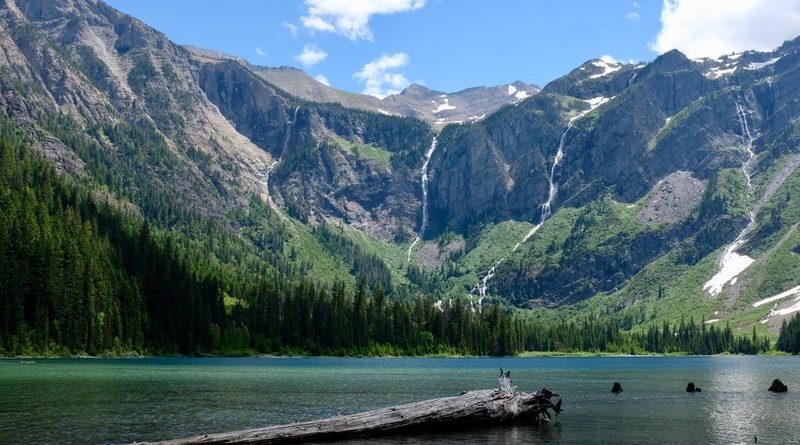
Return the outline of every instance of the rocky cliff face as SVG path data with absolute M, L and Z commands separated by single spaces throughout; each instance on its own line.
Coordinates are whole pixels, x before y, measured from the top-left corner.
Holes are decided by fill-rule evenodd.
M 624 64 L 609 60 L 591 60 L 541 89 L 523 83 L 445 93 L 415 85 L 384 100 L 343 93 L 308 81 L 300 70 L 260 68 L 221 54 L 174 45 L 160 33 L 96 0 L 7 0 L 0 4 L 0 107 L 29 132 L 33 145 L 62 171 L 95 183 L 104 195 L 132 203 L 140 214 L 167 227 L 180 227 L 189 233 L 202 223 L 221 222 L 238 235 L 247 206 L 258 199 L 300 231 L 313 232 L 305 225 L 329 221 L 362 231 L 394 265 L 391 274 L 407 279 L 408 291 L 464 296 L 495 265 L 487 294 L 525 307 L 566 305 L 601 295 L 614 301 L 607 311 L 652 298 L 652 282 L 668 287 L 674 279 L 706 300 L 701 280 L 709 280 L 733 253 L 751 260 L 753 266 L 721 285 L 726 301 L 717 311 L 733 311 L 765 294 L 778 293 L 797 285 L 793 256 L 798 245 L 800 137 L 800 40 L 791 41 L 772 52 L 748 52 L 711 59 L 690 60 L 673 50 L 646 64 Z M 415 242 L 422 222 L 422 165 L 427 166 L 429 223 L 420 244 Z M 408 265 L 418 261 L 425 273 Z M 429 152 L 438 129 L 436 150 Z
M 3 81 L 6 110 L 19 122 L 27 122 L 32 131 L 38 132 L 42 149 L 66 170 L 77 172 L 86 161 L 48 132 L 41 123 L 47 117 L 61 116 L 94 130 L 85 136 L 111 151 L 124 141 L 110 137 L 125 125 L 164 146 L 162 166 L 147 165 L 154 156 L 141 158 L 141 164 L 131 169 L 150 176 L 150 183 L 208 215 L 223 215 L 230 204 L 244 205 L 253 193 L 267 200 L 268 195 L 300 219 L 318 221 L 328 217 L 345 221 L 387 240 L 412 234 L 419 213 L 418 180 L 412 175 L 433 135 L 423 122 L 302 101 L 267 83 L 243 61 L 190 51 L 169 41 L 162 34 L 98 1 L 88 0 L 49 0 L 18 2 L 10 0 L 1 8 Z M 302 161 L 314 164 L 312 169 L 293 171 Z M 129 163 L 130 159 L 116 151 L 117 162 Z M 131 197 L 142 205 L 147 196 Z M 352 151 L 353 144 L 369 148 Z
M 335 104 L 318 104 L 299 100 L 275 88 L 245 66 L 234 61 L 201 63 L 198 80 L 207 96 L 237 129 L 276 160 L 269 183 L 271 194 L 277 203 L 297 219 L 318 223 L 327 218 L 338 220 L 385 240 L 402 239 L 413 233 L 419 208 L 417 193 L 418 178 L 414 177 L 413 168 L 420 160 L 432 137 L 430 129 L 420 121 L 385 116 L 375 113 L 345 109 Z
M 44 123 L 60 116 L 92 131 L 83 136 L 109 152 L 109 156 L 124 156 L 117 151 L 122 142 L 111 135 L 135 131 L 155 140 L 165 151 L 161 155 L 176 167 L 170 171 L 169 187 L 195 208 L 209 214 L 220 214 L 228 201 L 243 201 L 246 193 L 263 191 L 262 178 L 272 158 L 237 132 L 200 90 L 194 72 L 194 65 L 186 51 L 170 42 L 161 34 L 99 2 L 87 1 L 34 1 L 16 2 L 10 0 L 2 3 L 1 16 L 3 82 L 6 86 L 6 110 L 16 121 L 26 124 L 51 150 L 47 151 L 51 157 L 68 160 L 76 157 L 75 151 L 63 144 L 55 143 Z M 163 172 L 147 166 L 151 158 L 140 158 L 139 174 L 150 175 L 152 182 L 164 182 Z M 85 160 L 62 162 L 69 171 L 78 168 Z
M 614 238 L 612 229 L 604 237 L 610 250 L 586 244 L 573 227 L 571 237 L 552 247 L 560 260 L 537 266 L 506 265 L 494 279 L 499 295 L 514 295 L 518 304 L 551 305 L 573 302 L 620 286 L 650 262 L 674 249 L 683 238 L 697 236 L 701 246 L 692 256 L 699 258 L 732 240 L 748 221 L 740 212 L 709 205 L 714 211 L 690 217 L 686 214 L 698 211 L 705 184 L 724 171 L 740 172 L 744 164 L 754 181 L 774 166 L 775 159 L 788 148 L 779 135 L 794 127 L 797 95 L 782 87 L 797 75 L 798 43 L 790 42 L 772 53 L 747 53 L 713 62 L 690 60 L 677 51 L 668 52 L 648 64 L 626 65 L 593 60 L 550 84 L 532 99 L 505 109 L 480 122 L 445 129 L 432 162 L 431 203 L 436 231 L 475 232 L 484 224 L 512 219 L 541 223 L 541 206 L 552 194 L 549 186 L 550 173 L 556 190 L 553 208 L 579 208 L 608 199 L 638 208 L 638 202 L 649 198 L 642 211 L 649 223 L 661 228 L 627 227 L 625 236 Z M 670 191 L 670 204 L 682 207 L 678 217 L 659 208 L 666 204 L 662 187 L 680 173 L 692 186 Z M 773 110 L 777 90 L 781 98 L 780 117 Z M 756 199 L 759 190 L 738 190 Z M 750 163 L 749 145 L 755 155 Z

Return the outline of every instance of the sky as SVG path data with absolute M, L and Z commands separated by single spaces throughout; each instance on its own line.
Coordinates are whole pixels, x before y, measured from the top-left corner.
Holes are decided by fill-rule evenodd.
M 474 86 L 506 84 L 518 80 L 543 86 L 590 59 L 609 56 L 624 62 L 648 61 L 675 47 L 691 57 L 715 56 L 748 49 L 769 50 L 800 34 L 800 0 L 555 0 L 230 0 L 107 0 L 113 7 L 134 16 L 162 32 L 176 43 L 198 46 L 242 57 L 254 64 L 268 66 L 295 66 L 334 88 L 380 96 L 397 93 L 413 82 L 447 93 Z

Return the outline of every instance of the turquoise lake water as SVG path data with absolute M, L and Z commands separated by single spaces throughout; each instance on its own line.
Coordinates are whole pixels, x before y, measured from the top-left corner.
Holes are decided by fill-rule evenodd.
M 760 444 L 800 443 L 800 359 L 796 357 L 623 357 L 546 358 L 419 359 L 295 358 L 212 358 L 80 359 L 0 360 L 0 444 L 122 443 L 172 438 L 326 417 L 437 397 L 457 395 L 466 390 L 497 387 L 498 367 L 511 369 L 514 384 L 526 392 L 548 386 L 563 396 L 564 413 L 549 425 L 479 428 L 444 433 L 341 442 L 346 444 L 369 443 L 387 444 L 462 443 L 501 444 L 532 443 L 573 444 L 647 443 L 662 444 L 753 443 L 756 435 Z M 776 376 L 790 386 L 787 394 L 773 394 L 765 391 Z M 688 394 L 684 390 L 690 380 L 702 388 L 702 393 Z M 621 383 L 625 392 L 616 396 L 609 392 L 614 380 Z

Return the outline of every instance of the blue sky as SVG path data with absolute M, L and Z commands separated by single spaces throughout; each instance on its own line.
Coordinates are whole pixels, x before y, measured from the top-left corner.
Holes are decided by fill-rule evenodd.
M 177 43 L 195 45 L 243 57 L 255 64 L 270 66 L 290 65 L 301 68 L 313 76 L 322 75 L 334 88 L 381 95 L 400 90 L 409 83 L 420 83 L 430 88 L 450 92 L 473 86 L 503 84 L 518 80 L 543 85 L 589 59 L 610 55 L 621 61 L 648 61 L 674 45 L 696 57 L 709 50 L 721 53 L 749 48 L 770 49 L 800 30 L 796 28 L 799 0 L 636 0 L 562 0 L 554 2 L 526 0 L 242 0 L 223 2 L 208 0 L 108 0 L 111 5 L 138 18 L 161 31 Z M 758 22 L 742 24 L 743 17 L 757 16 L 764 26 L 759 33 L 748 32 L 760 26 Z M 702 37 L 710 31 L 719 42 Z M 729 6 L 741 2 L 739 9 Z

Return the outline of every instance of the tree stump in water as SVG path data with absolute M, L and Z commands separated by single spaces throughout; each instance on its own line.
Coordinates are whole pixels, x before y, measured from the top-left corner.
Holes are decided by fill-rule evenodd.
M 686 392 L 692 393 L 693 392 L 702 392 L 702 390 L 700 387 L 696 387 L 696 386 L 693 382 L 689 382 L 687 385 Z
M 774 379 L 771 385 L 768 390 L 768 391 L 772 392 L 781 393 L 786 392 L 788 391 L 788 387 L 779 379 Z
M 557 415 L 561 412 L 561 399 L 554 405 L 550 399 L 559 395 L 547 389 L 530 393 L 499 390 L 473 390 L 460 396 L 435 399 L 320 420 L 272 426 L 241 431 L 204 435 L 160 442 L 164 445 L 212 444 L 274 444 L 327 441 L 359 437 L 427 431 L 439 431 L 464 426 L 505 424 L 526 421 L 530 422 L 547 421 L 551 419 L 550 410 Z

